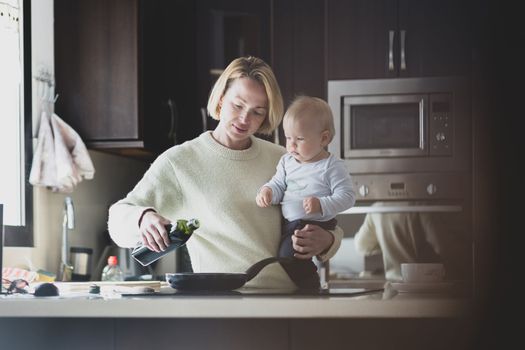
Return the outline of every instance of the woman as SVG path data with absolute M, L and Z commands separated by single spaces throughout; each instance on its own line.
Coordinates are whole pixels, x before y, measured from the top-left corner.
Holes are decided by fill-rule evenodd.
M 119 246 L 134 247 L 140 239 L 150 250 L 163 251 L 169 243 L 164 225 L 181 218 L 197 218 L 202 224 L 187 244 L 193 270 L 197 272 L 243 272 L 254 263 L 265 258 L 277 255 L 280 237 L 281 216 L 279 207 L 259 208 L 253 199 L 259 187 L 270 179 L 278 161 L 285 151 L 283 147 L 254 137 L 254 133 L 270 134 L 280 123 L 283 111 L 282 99 L 278 85 L 271 68 L 262 60 L 254 57 L 243 57 L 235 60 L 226 68 L 213 87 L 207 106 L 209 114 L 220 122 L 215 130 L 206 132 L 195 139 L 169 149 L 158 157 L 132 191 L 123 199 L 110 207 L 108 226 L 111 237 Z M 339 247 L 343 230 L 326 231 L 315 225 L 308 225 L 293 236 L 293 245 L 299 259 L 309 259 L 316 255 L 325 260 L 333 256 Z M 294 288 L 293 283 L 279 264 L 271 264 L 260 272 L 247 286 L 267 288 Z

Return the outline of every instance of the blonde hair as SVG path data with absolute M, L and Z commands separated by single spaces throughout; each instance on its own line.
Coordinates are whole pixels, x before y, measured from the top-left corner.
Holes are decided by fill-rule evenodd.
M 335 135 L 335 130 L 333 116 L 330 106 L 323 100 L 317 97 L 303 96 L 297 96 L 288 108 L 284 116 L 284 122 L 289 122 L 296 121 L 303 118 L 314 118 L 321 123 L 318 124 L 322 127 L 322 131 L 327 130 L 329 131 L 329 136 L 328 143 L 330 143 Z
M 267 116 L 257 132 L 268 135 L 272 133 L 281 121 L 284 110 L 282 96 L 277 81 L 271 68 L 261 58 L 251 57 L 241 57 L 234 60 L 230 63 L 219 77 L 212 89 L 208 100 L 207 109 L 210 116 L 214 119 L 219 120 L 220 108 L 220 101 L 234 80 L 241 78 L 248 77 L 260 83 L 264 86 L 268 99 L 268 107 Z

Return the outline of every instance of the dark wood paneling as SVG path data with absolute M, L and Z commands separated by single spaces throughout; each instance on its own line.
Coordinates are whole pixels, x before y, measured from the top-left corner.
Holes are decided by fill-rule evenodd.
M 347 1 L 327 0 L 327 11 L 328 31 L 327 35 L 328 75 L 328 80 L 339 79 L 359 79 L 385 77 L 394 77 L 398 71 L 389 72 L 388 67 L 389 35 L 390 30 L 396 31 L 397 1 L 387 0 L 353 0 Z
M 217 77 L 210 74 L 210 69 L 223 69 L 235 58 L 241 55 L 245 56 L 249 55 L 258 56 L 270 64 L 270 28 L 271 0 L 246 1 L 242 0 L 201 0 L 196 2 L 196 50 L 198 90 L 198 102 L 200 107 L 206 107 L 208 98 L 211 88 Z M 244 50 L 237 51 L 228 44 L 228 33 L 233 36 L 245 38 Z M 235 22 L 223 21 L 230 16 L 237 16 L 241 21 L 235 29 Z M 251 20 L 258 23 L 258 26 L 242 24 L 243 17 L 247 20 Z M 211 128 L 215 125 L 215 121 L 209 120 Z
M 61 95 L 56 105 L 57 113 L 76 130 L 86 140 L 125 139 L 137 139 L 141 137 L 138 121 L 139 96 L 138 65 L 138 1 L 118 0 L 71 1 L 57 0 L 55 4 L 55 57 L 57 92 Z
M 105 149 L 125 155 L 133 154 L 139 158 L 151 158 L 174 145 L 196 137 L 202 129 L 200 112 L 197 106 L 196 45 L 195 2 L 190 0 L 172 1 L 164 0 L 134 1 L 120 0 L 56 0 L 55 5 L 55 46 L 57 85 L 61 97 L 56 106 L 57 112 L 76 129 L 90 148 Z
M 325 58 L 325 30 L 324 11 L 325 5 L 324 0 L 310 0 L 304 1 L 294 0 L 274 1 L 273 17 L 273 60 L 274 70 L 280 84 L 284 102 L 286 107 L 296 95 L 308 95 L 326 98 Z
M 289 320 L 263 319 L 158 319 L 123 319 L 116 322 L 115 343 L 115 349 L 119 350 L 132 349 L 149 349 L 153 348 L 164 349 L 188 349 L 233 350 L 289 350 Z
M 290 102 L 293 96 L 294 87 L 293 78 L 294 55 L 293 44 L 293 29 L 294 25 L 293 16 L 293 0 L 278 0 L 273 2 L 272 17 L 273 15 L 272 26 L 272 66 L 280 87 L 285 106 Z
M 418 350 L 422 349 L 433 350 L 443 349 L 460 350 L 471 348 L 473 337 L 471 320 L 458 318 L 450 319 L 446 318 L 438 319 L 378 319 L 365 318 L 355 319 L 295 320 L 291 322 L 290 336 L 291 342 L 291 350 L 344 349 L 391 349 Z
M 325 49 L 324 36 L 325 25 L 324 24 L 324 0 L 294 0 L 293 25 L 293 31 L 294 35 L 293 46 L 293 54 L 294 60 L 293 69 L 294 95 L 302 94 L 307 95 L 314 96 L 326 99 L 326 94 L 324 54 Z
M 405 350 L 420 349 L 473 349 L 473 329 L 476 325 L 469 319 L 446 318 L 430 319 L 372 319 L 368 318 L 348 319 L 224 319 L 116 318 L 90 319 L 68 318 L 61 319 L 45 318 L 9 318 L 0 320 L 0 337 L 8 349 L 100 349 L 104 350 L 137 349 L 157 349 L 269 350 L 308 350 L 331 349 L 401 349 Z M 31 336 L 20 337 L 20 329 L 31 330 Z
M 327 94 L 325 67 L 325 0 L 309 0 L 305 1 L 293 0 L 281 0 L 273 2 L 272 16 L 273 14 L 272 52 L 273 68 L 281 88 L 285 109 L 297 95 L 302 95 L 316 96 L 325 99 Z M 278 129 L 280 141 L 284 143 L 282 127 Z
M 2 349 L 35 349 L 46 350 L 67 349 L 86 350 L 90 349 L 105 350 L 111 350 L 115 349 L 114 341 L 115 335 L 114 319 L 103 318 L 99 319 L 95 318 L 86 319 L 72 318 L 0 318 L 0 336 Z M 30 330 L 30 334 L 23 335 L 23 330 Z
M 469 75 L 471 40 L 469 18 L 465 2 L 449 0 L 355 0 L 347 1 L 327 0 L 328 34 L 327 39 L 328 71 L 328 79 L 359 79 L 461 75 Z M 389 36 L 391 30 L 394 34 L 392 51 L 394 67 L 389 69 Z M 402 32 L 405 31 L 405 55 L 406 69 L 401 68 Z
M 399 31 L 406 30 L 406 42 L 405 46 L 407 69 L 400 72 L 400 76 L 415 77 L 426 76 L 464 75 L 469 73 L 469 68 L 471 41 L 469 18 L 465 1 L 443 0 L 399 0 Z
M 156 0 L 150 0 L 142 2 L 141 13 L 141 47 L 140 51 L 141 59 L 140 71 L 142 107 L 142 121 L 146 146 L 155 150 L 161 151 L 195 137 L 202 129 L 199 111 L 196 107 L 196 97 L 197 89 L 195 51 L 196 42 L 195 31 L 195 3 L 191 0 L 178 1 Z M 174 110 L 174 121 L 172 118 L 168 100 L 171 100 Z M 173 126 L 174 134 L 168 135 Z

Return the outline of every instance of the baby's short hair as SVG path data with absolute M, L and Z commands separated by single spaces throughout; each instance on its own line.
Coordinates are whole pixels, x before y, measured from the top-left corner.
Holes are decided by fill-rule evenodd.
M 323 130 L 329 130 L 329 141 L 330 143 L 335 135 L 335 130 L 333 116 L 331 109 L 327 102 L 320 98 L 307 96 L 297 96 L 288 108 L 284 116 L 284 121 L 295 121 L 307 117 L 314 117 L 320 121 Z

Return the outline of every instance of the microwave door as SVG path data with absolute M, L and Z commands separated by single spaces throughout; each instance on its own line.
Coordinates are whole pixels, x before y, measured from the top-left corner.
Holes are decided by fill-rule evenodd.
M 343 152 L 343 158 L 405 157 L 428 156 L 427 130 L 428 126 L 428 94 L 410 94 L 408 95 L 382 95 L 345 97 L 342 122 Z

